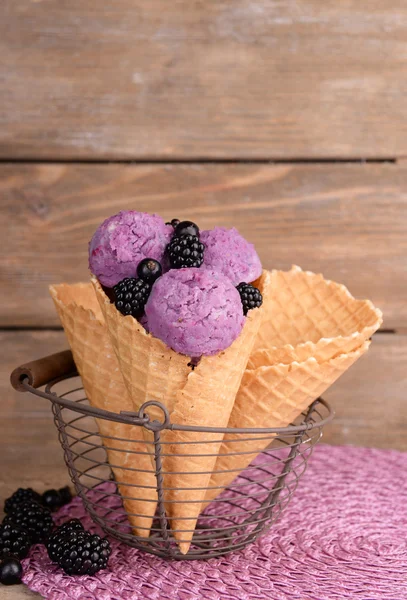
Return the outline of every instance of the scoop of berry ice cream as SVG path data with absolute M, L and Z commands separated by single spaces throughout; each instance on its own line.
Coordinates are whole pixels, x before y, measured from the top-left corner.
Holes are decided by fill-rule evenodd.
M 143 313 L 143 314 L 138 320 L 140 323 L 144 328 L 147 332 L 149 332 L 148 321 L 147 317 L 145 313 Z
M 170 240 L 174 229 L 170 226 L 166 226 L 160 216 L 134 211 L 122 211 L 107 219 L 98 227 L 89 244 L 89 268 L 102 284 L 108 287 L 112 287 L 126 277 L 135 277 L 139 262 L 146 258 L 152 258 L 162 262 L 166 246 Z
M 153 287 L 145 308 L 150 333 L 159 338 L 175 351 L 193 357 L 216 354 L 230 346 L 239 335 L 245 322 L 239 293 L 228 278 L 223 277 L 220 273 L 200 268 L 187 268 L 176 270 L 170 270 L 157 280 Z
M 242 282 L 251 282 L 260 277 L 262 271 L 262 267 L 260 259 L 253 245 L 240 235 L 238 231 L 234 228 L 229 229 L 221 227 L 215 227 L 214 229 L 201 231 L 200 240 L 205 246 L 204 260 L 202 268 L 206 268 L 220 272 L 231 280 L 233 284 L 237 285 Z

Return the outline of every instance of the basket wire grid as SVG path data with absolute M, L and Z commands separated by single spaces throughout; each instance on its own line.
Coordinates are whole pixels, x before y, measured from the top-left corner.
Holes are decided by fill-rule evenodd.
M 305 469 L 313 447 L 321 438 L 323 426 L 333 418 L 333 412 L 325 401 L 319 398 L 289 426 L 284 428 L 240 429 L 183 426 L 171 423 L 166 408 L 157 401 L 146 402 L 137 413 L 113 413 L 90 406 L 79 380 L 76 387 L 71 386 L 78 373 L 66 373 L 48 383 L 43 390 L 38 389 L 21 366 L 18 373 L 18 389 L 28 391 L 51 401 L 54 420 L 72 481 L 88 512 L 107 534 L 133 547 L 166 558 L 181 560 L 203 559 L 220 556 L 243 548 L 265 532 L 279 516 L 291 498 Z M 185 555 L 181 553 L 174 538 L 164 506 L 165 493 L 163 459 L 168 449 L 161 433 L 167 429 L 211 433 L 210 440 L 193 445 L 205 444 L 205 454 L 215 440 L 213 434 L 218 432 L 220 441 L 225 433 L 234 433 L 228 444 L 228 454 L 233 453 L 233 443 L 246 441 L 251 449 L 236 454 L 258 455 L 243 472 L 234 468 L 236 477 L 228 487 L 219 489 L 219 494 L 199 516 L 189 552 Z M 126 497 L 119 494 L 118 486 L 135 487 L 133 498 L 146 499 L 142 491 L 151 486 L 130 484 L 126 481 L 115 480 L 112 470 L 116 465 L 122 474 L 133 471 L 147 471 L 137 468 L 136 456 L 141 454 L 139 449 L 133 449 L 138 440 L 100 435 L 95 418 L 129 424 L 140 429 L 139 440 L 145 443 L 156 467 L 151 470 L 155 477 L 158 501 L 149 537 L 140 537 L 133 532 L 122 502 Z M 109 464 L 106 452 L 109 448 L 122 452 L 134 454 L 135 459 L 131 467 Z M 150 421 L 147 410 L 151 404 L 162 409 L 163 421 Z M 151 443 L 143 438 L 143 426 L 154 433 Z M 197 456 L 192 453 L 186 455 L 183 449 L 183 456 Z M 133 516 L 146 517 L 132 512 Z M 120 450 L 115 442 L 120 442 Z

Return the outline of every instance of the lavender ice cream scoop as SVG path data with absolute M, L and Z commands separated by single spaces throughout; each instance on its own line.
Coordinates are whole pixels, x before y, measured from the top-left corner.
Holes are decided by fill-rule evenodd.
M 214 229 L 201 231 L 200 240 L 205 246 L 204 262 L 201 268 L 206 268 L 220 272 L 231 280 L 235 286 L 242 282 L 252 282 L 260 276 L 262 272 L 262 266 L 258 255 L 253 245 L 243 238 L 235 228 L 228 229 L 220 227 L 215 227 Z
M 223 277 L 220 273 L 200 268 L 188 268 L 177 270 L 170 270 L 155 282 L 145 308 L 150 333 L 159 338 L 175 351 L 193 357 L 216 354 L 230 346 L 239 335 L 245 322 L 239 293 L 229 279 Z
M 112 287 L 126 277 L 135 277 L 138 263 L 145 258 L 152 258 L 162 262 L 166 246 L 170 240 L 173 230 L 172 226 L 167 226 L 159 216 L 135 211 L 122 211 L 107 219 L 98 227 L 89 244 L 89 268 L 102 284 L 108 287 Z

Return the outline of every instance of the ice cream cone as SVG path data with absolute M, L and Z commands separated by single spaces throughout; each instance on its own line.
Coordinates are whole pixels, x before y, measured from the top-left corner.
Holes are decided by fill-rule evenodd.
M 367 350 L 369 345 L 366 341 L 382 323 L 382 313 L 368 300 L 356 300 L 343 285 L 324 279 L 322 275 L 302 271 L 299 267 L 293 266 L 289 272 L 275 271 L 270 272 L 270 293 L 264 298 L 261 324 L 229 422 L 228 427 L 286 427 L 320 395 Z M 226 435 L 219 454 L 227 454 L 218 458 L 206 497 L 206 503 L 216 497 L 268 444 L 269 440 L 245 443 L 229 441 L 243 437 Z M 253 453 L 237 456 L 229 453 L 252 449 Z
M 70 345 L 78 371 L 81 376 L 86 395 L 91 405 L 95 407 L 118 413 L 132 410 L 132 404 L 128 395 L 101 311 L 91 283 L 68 285 L 64 284 L 51 286 L 50 291 Z M 128 425 L 102 419 L 97 419 L 98 426 L 124 505 L 135 534 L 141 537 L 148 537 L 156 507 L 157 496 L 155 475 L 153 471 L 150 455 L 152 449 L 144 442 L 141 427 Z
M 238 393 L 228 426 L 232 428 L 264 428 L 285 427 L 289 425 L 317 398 L 331 385 L 359 358 L 367 351 L 370 342 L 364 342 L 361 347 L 353 352 L 339 356 L 324 363 L 319 363 L 312 357 L 301 363 L 294 362 L 289 365 L 280 364 L 271 366 L 263 366 L 253 370 L 246 370 Z M 241 471 L 247 467 L 261 451 L 265 449 L 272 440 L 272 436 L 259 435 L 225 434 L 213 474 L 211 478 L 205 500 L 205 506 L 227 487 Z M 246 453 L 236 455 L 239 451 Z
M 134 318 L 121 315 L 109 301 L 97 280 L 93 279 L 95 290 L 111 336 L 113 346 L 116 352 L 124 379 L 133 403 L 133 410 L 138 410 L 143 403 L 149 400 L 158 400 L 168 408 L 171 422 L 180 425 L 226 427 L 260 323 L 261 309 L 251 311 L 239 336 L 229 348 L 215 356 L 203 357 L 193 371 L 189 365 L 190 358 L 175 352 L 158 339 L 148 334 Z M 222 436 L 218 434 L 163 430 L 161 436 L 163 452 L 164 500 L 174 537 L 183 553 L 188 551 L 209 480 L 217 458 Z M 153 408 L 150 417 L 162 420 L 162 415 Z M 146 430 L 147 440 L 152 434 Z
M 322 275 L 302 270 L 297 266 L 293 266 L 289 272 L 274 270 L 270 273 L 270 291 L 262 306 L 262 323 L 247 368 L 254 369 L 260 366 L 282 363 L 289 364 L 294 361 L 302 362 L 313 356 L 320 363 L 355 350 L 377 330 L 382 322 L 382 313 L 368 300 L 358 300 L 353 297 L 344 285 L 324 279 Z

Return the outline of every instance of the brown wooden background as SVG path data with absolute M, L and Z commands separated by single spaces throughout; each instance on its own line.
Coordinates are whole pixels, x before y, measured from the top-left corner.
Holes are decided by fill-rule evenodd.
M 220 0 L 212 3 L 195 0 L 108 0 L 90 2 L 85 0 L 2 0 L 0 24 L 0 238 L 0 281 L 3 298 L 0 306 L 1 380 L 1 465 L 4 493 L 22 483 L 41 487 L 67 479 L 47 402 L 13 393 L 8 384 L 9 371 L 19 363 L 64 348 L 66 344 L 47 292 L 48 283 L 87 279 L 87 242 L 101 220 L 121 209 L 156 211 L 164 217 L 193 218 L 203 229 L 218 224 L 238 227 L 257 247 L 266 267 L 288 268 L 293 262 L 345 283 L 356 296 L 371 298 L 385 313 L 383 331 L 376 335 L 369 353 L 325 394 L 338 411 L 336 421 L 326 429 L 326 442 L 407 449 L 407 257 L 407 77 L 407 4 L 402 0 L 349 0 L 345 2 L 308 0 Z

